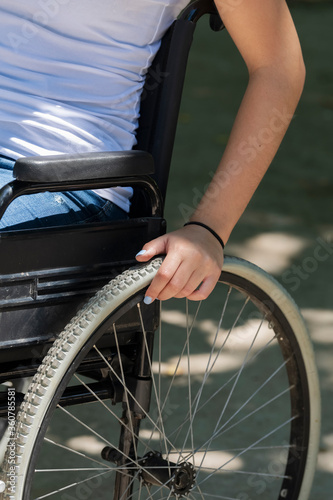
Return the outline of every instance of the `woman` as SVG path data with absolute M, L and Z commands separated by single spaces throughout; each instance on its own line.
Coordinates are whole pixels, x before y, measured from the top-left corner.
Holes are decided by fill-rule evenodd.
M 0 185 L 10 181 L 14 160 L 21 156 L 110 150 L 131 149 L 135 141 L 135 131 L 139 110 L 139 100 L 146 72 L 158 48 L 161 37 L 188 0 L 35 0 L 23 2 L 3 0 L 0 9 L 3 31 L 0 43 L 2 67 L 0 81 Z M 173 296 L 199 300 L 206 298 L 215 286 L 223 264 L 223 245 L 227 240 L 276 153 L 296 107 L 304 84 L 305 70 L 298 38 L 285 0 L 215 0 L 216 6 L 227 29 L 246 63 L 249 74 L 249 82 L 232 129 L 228 143 L 211 183 L 191 219 L 191 224 L 147 243 L 136 258 L 142 263 L 157 254 L 167 254 L 163 264 L 147 291 L 145 300 L 148 304 L 156 299 L 165 300 Z M 2 228 L 27 227 L 36 224 L 50 225 L 63 220 L 70 222 L 124 216 L 129 206 L 130 191 L 125 189 L 55 195 L 48 193 L 14 201 L 2 222 Z

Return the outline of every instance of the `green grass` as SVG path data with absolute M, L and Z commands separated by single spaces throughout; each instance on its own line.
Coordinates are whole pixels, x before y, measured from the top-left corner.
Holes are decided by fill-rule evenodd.
M 240 243 L 264 231 L 281 231 L 309 238 L 315 246 L 316 238 L 329 230 L 333 234 L 333 171 L 331 158 L 333 122 L 333 88 L 332 41 L 333 9 L 328 3 L 312 4 L 295 3 L 291 9 L 302 45 L 307 72 L 305 88 L 295 116 L 276 157 L 245 213 L 234 230 L 230 243 Z M 170 230 L 184 223 L 184 214 L 195 207 L 221 156 L 247 82 L 247 72 L 244 64 L 227 32 L 214 33 L 210 31 L 207 20 L 203 19 L 198 25 L 191 53 L 179 120 L 167 202 L 166 213 Z
M 235 253 L 261 264 L 262 254 L 247 253 L 247 249 L 260 237 L 272 242 L 265 252 L 268 262 L 278 257 L 272 235 L 281 234 L 287 241 L 300 243 L 299 250 L 290 251 L 283 265 L 273 272 L 293 296 L 306 315 L 314 342 L 323 398 L 323 448 L 320 458 L 318 471 L 310 500 L 326 500 L 331 494 L 333 486 L 333 437 L 332 418 L 333 396 L 332 384 L 333 326 L 333 168 L 332 160 L 333 126 L 333 45 L 332 33 L 333 17 L 332 2 L 306 3 L 296 2 L 289 5 L 300 37 L 307 73 L 305 88 L 295 116 L 276 157 L 250 204 L 233 232 L 226 249 L 228 253 Z M 182 225 L 187 212 L 195 207 L 199 194 L 207 184 L 222 155 L 234 118 L 247 83 L 247 70 L 227 32 L 212 33 L 205 18 L 199 23 L 191 52 L 179 121 L 166 208 L 169 230 Z M 321 260 L 317 258 L 318 238 L 327 242 L 332 241 L 331 252 L 322 248 Z M 296 277 L 300 274 L 298 286 L 294 286 L 290 278 Z

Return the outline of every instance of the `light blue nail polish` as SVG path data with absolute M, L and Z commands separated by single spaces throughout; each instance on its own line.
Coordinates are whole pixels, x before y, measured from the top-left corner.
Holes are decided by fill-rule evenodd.
M 147 305 L 151 304 L 153 301 L 153 299 L 151 297 L 147 296 L 144 298 L 144 303 Z
M 146 250 L 143 250 L 139 251 L 136 255 L 136 257 L 143 255 L 146 253 Z

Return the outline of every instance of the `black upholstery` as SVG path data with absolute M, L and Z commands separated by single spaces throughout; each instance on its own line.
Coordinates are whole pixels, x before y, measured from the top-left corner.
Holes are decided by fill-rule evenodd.
M 41 183 L 52 183 L 67 182 L 83 180 L 107 179 L 121 177 L 150 175 L 154 172 L 154 165 L 152 156 L 149 153 L 141 151 L 122 151 L 118 152 L 100 152 L 71 155 L 36 156 L 20 158 L 16 162 L 14 168 L 14 175 L 17 180 L 26 182 Z
M 153 176 L 161 192 L 163 200 L 165 200 L 169 173 L 181 99 L 186 71 L 188 57 L 196 25 L 201 16 L 210 14 L 210 25 L 213 31 L 220 31 L 224 27 L 213 0 L 197 0 L 189 5 L 178 20 L 174 22 L 163 38 L 161 46 L 146 77 L 146 82 L 141 101 L 139 127 L 137 133 L 137 144 L 136 149 L 148 151 L 153 155 L 155 166 L 155 172 Z

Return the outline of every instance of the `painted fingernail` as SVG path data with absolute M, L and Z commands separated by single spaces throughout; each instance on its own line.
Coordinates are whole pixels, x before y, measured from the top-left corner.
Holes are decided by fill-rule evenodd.
M 144 298 L 144 303 L 147 305 L 151 304 L 153 301 L 153 299 L 151 297 L 147 296 Z
M 143 255 L 146 253 L 146 250 L 143 250 L 139 251 L 136 255 L 136 257 Z

